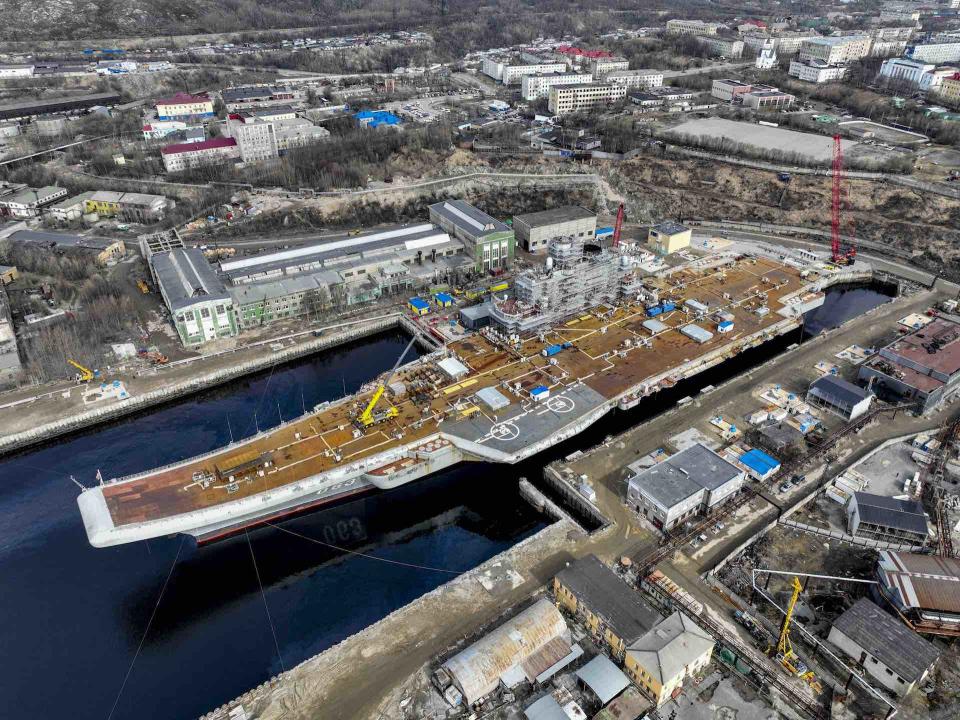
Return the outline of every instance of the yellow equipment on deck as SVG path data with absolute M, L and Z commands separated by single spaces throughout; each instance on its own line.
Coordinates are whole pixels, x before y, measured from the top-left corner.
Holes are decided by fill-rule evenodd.
M 67 359 L 68 363 L 73 366 L 79 371 L 78 378 L 80 382 L 87 382 L 91 380 L 95 377 L 95 373 L 91 370 L 83 366 L 71 359 Z
M 394 374 L 416 340 L 415 336 L 410 341 L 383 382 L 377 388 L 366 407 L 354 421 L 358 429 L 364 430 L 376 424 L 395 418 L 399 415 L 399 410 L 393 405 L 383 411 L 374 414 L 374 409 L 385 392 L 386 388 Z
M 777 646 L 776 659 L 788 672 L 799 677 L 804 680 L 817 692 L 822 691 L 822 686 L 816 679 L 815 675 L 795 653 L 790 638 L 790 626 L 802 587 L 798 577 L 794 576 L 792 584 L 792 594 L 786 610 L 784 619 L 781 628 Z

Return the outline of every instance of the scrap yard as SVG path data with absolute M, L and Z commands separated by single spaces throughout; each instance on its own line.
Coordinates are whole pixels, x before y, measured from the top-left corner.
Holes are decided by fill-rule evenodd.
M 330 404 L 246 442 L 157 471 L 111 481 L 81 494 L 79 501 L 91 543 L 107 545 L 176 532 L 189 532 L 204 540 L 314 504 L 376 488 L 388 489 L 469 458 L 514 463 L 577 433 L 618 404 L 630 403 L 798 326 L 803 312 L 822 303 L 823 277 L 813 270 L 763 257 L 745 257 L 730 252 L 696 257 L 660 277 L 640 278 L 627 263 L 615 263 L 613 303 L 575 308 L 574 317 L 521 333 L 491 326 L 454 342 L 419 361 L 399 368 L 387 381 L 371 383 L 366 391 Z M 582 256 L 552 272 L 574 274 L 597 259 Z M 381 422 L 357 423 L 376 394 Z M 819 270 L 829 280 L 830 270 Z

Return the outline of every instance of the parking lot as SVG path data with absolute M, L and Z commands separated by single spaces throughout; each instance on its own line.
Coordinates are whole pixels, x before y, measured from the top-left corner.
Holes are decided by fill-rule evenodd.
M 472 100 L 477 99 L 476 95 L 465 93 L 457 93 L 450 95 L 439 95 L 418 98 L 402 101 L 396 101 L 385 104 L 384 108 L 408 120 L 419 122 L 433 122 L 452 112 L 447 106 L 450 101 L 459 100 Z

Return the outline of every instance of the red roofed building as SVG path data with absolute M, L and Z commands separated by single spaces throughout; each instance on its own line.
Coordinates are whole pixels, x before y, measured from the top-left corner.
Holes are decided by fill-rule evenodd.
M 205 95 L 194 95 L 180 92 L 171 97 L 157 100 L 156 105 L 156 111 L 159 120 L 182 120 L 195 117 L 214 117 L 213 100 Z
M 209 165 L 223 164 L 235 159 L 239 158 L 239 150 L 235 138 L 218 137 L 201 142 L 172 144 L 162 148 L 161 153 L 165 168 L 167 172 L 176 172 L 192 168 Z

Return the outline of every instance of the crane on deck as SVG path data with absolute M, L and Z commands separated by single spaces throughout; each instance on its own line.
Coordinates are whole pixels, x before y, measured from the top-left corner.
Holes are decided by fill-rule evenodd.
M 374 409 L 385 392 L 389 382 L 415 342 L 417 337 L 413 337 L 410 341 L 389 373 L 376 389 L 367 405 L 354 422 L 358 430 L 364 430 L 374 425 L 399 416 L 399 411 L 393 404 L 385 410 L 375 413 Z
M 620 203 L 617 214 L 616 219 L 613 236 L 612 245 L 613 248 L 617 248 L 620 242 L 622 227 L 625 215 L 625 208 L 624 203 Z
M 776 648 L 776 660 L 790 673 L 804 680 L 817 692 L 822 691 L 822 686 L 801 658 L 795 654 L 790 637 L 790 626 L 799 596 L 802 590 L 802 586 L 798 577 L 794 576 L 792 583 L 792 594 L 786 609 Z
M 841 135 L 837 134 L 833 136 L 833 160 L 832 169 L 833 175 L 832 196 L 831 249 L 832 261 L 836 264 L 844 265 L 851 264 L 855 261 L 857 252 L 855 245 L 844 245 L 841 238 L 841 206 L 843 198 L 843 156 Z

